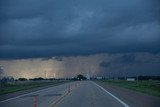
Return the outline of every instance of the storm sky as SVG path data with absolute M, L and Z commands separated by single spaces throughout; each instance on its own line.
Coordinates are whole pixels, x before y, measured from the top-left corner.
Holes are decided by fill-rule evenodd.
M 143 70 L 142 74 L 149 75 L 160 75 L 160 62 L 160 0 L 44 0 L 4 0 L 0 2 L 0 65 L 5 67 L 8 71 L 8 75 L 13 75 L 13 71 L 11 74 L 11 69 L 21 72 L 26 71 L 20 67 L 15 62 L 25 64 L 22 66 L 30 67 L 34 62 L 37 66 L 31 67 L 37 69 L 32 72 L 43 71 L 41 63 L 45 63 L 51 73 L 54 68 L 56 72 L 64 72 L 61 74 L 72 75 L 78 73 L 82 73 L 91 71 L 95 75 L 108 75 L 107 69 L 109 71 L 121 72 L 124 65 L 128 66 L 127 70 L 131 72 L 132 75 Z M 145 59 L 151 59 L 151 61 L 141 61 Z M 75 66 L 75 68 L 71 70 L 70 66 Z M 117 71 L 113 66 L 118 66 Z M 63 68 L 63 70 L 56 70 L 59 68 Z M 94 65 L 95 69 L 90 70 Z M 151 68 L 146 69 L 146 65 Z M 140 63 L 144 66 L 139 66 Z M 137 57 L 140 55 L 144 57 Z M 47 64 L 53 65 L 51 67 Z M 93 59 L 89 61 L 88 59 Z

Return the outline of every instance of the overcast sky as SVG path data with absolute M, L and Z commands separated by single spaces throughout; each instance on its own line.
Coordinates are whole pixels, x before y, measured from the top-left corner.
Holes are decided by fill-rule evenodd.
M 134 62 L 134 58 L 140 54 L 144 54 L 147 56 L 144 58 L 150 57 L 150 59 L 159 60 L 160 46 L 160 0 L 44 0 L 1 0 L 0 3 L 0 59 L 1 61 L 8 61 L 8 67 L 10 67 L 9 61 L 12 60 L 18 61 L 22 59 L 28 60 L 33 59 L 37 60 L 36 58 L 48 59 L 49 60 L 54 57 L 58 58 L 65 57 L 70 57 L 76 60 L 76 56 L 81 58 L 82 56 L 87 59 L 89 57 L 95 54 L 97 58 L 101 57 L 101 54 L 105 54 L 110 56 L 114 55 L 114 60 L 109 61 L 104 56 L 105 61 L 97 62 L 98 70 L 104 71 L 107 69 L 106 66 L 116 64 L 118 62 L 122 64 Z M 125 57 L 116 59 L 118 53 Z M 128 62 L 123 61 L 127 58 L 129 58 Z M 131 53 L 131 56 L 125 56 L 129 54 L 127 53 Z M 89 64 L 92 65 L 92 60 Z M 160 67 L 155 69 L 160 70 Z M 150 65 L 156 65 L 151 63 Z M 5 63 L 6 67 L 7 66 L 6 62 Z M 89 70 L 90 68 L 86 69 Z
M 159 0 L 92 0 L 28 0 L 2 0 L 0 4 L 0 51 L 1 49 L 0 58 L 3 59 L 8 59 L 31 58 L 43 57 L 62 56 L 70 56 L 85 55 L 101 53 L 115 53 L 138 52 L 160 52 L 160 4 Z

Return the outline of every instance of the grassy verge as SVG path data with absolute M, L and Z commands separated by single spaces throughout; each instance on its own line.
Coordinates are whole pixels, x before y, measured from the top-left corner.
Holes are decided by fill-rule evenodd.
M 14 83 L 10 84 L 12 83 L 8 84 L 4 84 L 1 88 L 0 86 L 0 95 L 5 94 L 11 93 L 19 91 L 31 89 L 41 87 L 52 85 L 62 84 L 63 83 L 67 82 L 69 81 L 59 80 L 55 80 L 51 81 L 38 81 L 30 82 Z
M 101 80 L 103 81 L 98 81 L 106 84 L 115 85 L 113 86 L 118 86 L 126 88 L 137 91 L 148 94 L 149 95 L 157 96 L 160 97 L 160 81 L 156 80 L 158 81 L 154 80 L 149 80 L 137 81 L 139 82 L 135 81 L 131 81 L 119 80 Z

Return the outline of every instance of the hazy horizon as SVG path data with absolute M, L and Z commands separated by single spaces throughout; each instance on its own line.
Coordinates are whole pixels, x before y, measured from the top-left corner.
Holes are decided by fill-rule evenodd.
M 1 60 L 0 63 L 3 67 L 4 69 L 4 75 L 8 76 L 12 76 L 15 78 L 21 78 L 19 77 L 28 78 L 32 78 L 41 77 L 45 78 L 45 71 L 46 73 L 46 77 L 49 78 L 67 78 L 75 77 L 79 74 L 83 74 L 84 76 L 88 73 L 92 76 L 94 77 L 99 76 L 106 77 L 110 76 L 111 77 L 118 77 L 143 75 L 154 76 L 160 76 L 160 71 L 159 73 L 160 65 L 160 54 L 142 53 L 129 53 L 127 54 L 99 54 L 86 56 L 68 57 L 62 57 L 42 58 L 25 59 L 7 60 Z

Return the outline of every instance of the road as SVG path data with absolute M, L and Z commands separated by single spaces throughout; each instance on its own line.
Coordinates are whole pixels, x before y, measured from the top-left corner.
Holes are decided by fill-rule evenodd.
M 121 107 L 127 106 L 127 104 L 126 104 L 115 96 L 108 92 L 100 86 L 91 81 L 83 81 L 79 82 L 75 82 L 67 83 L 60 85 L 37 91 L 30 93 L 22 95 L 12 98 L 5 100 L 0 102 L 0 107 L 34 107 L 34 103 L 35 97 L 36 95 L 36 103 L 37 107 L 79 107 Z
M 69 82 L 71 83 L 67 83 L 63 84 L 48 88 L 36 91 L 26 94 L 20 95 L 16 97 L 11 98 L 6 100 L 0 101 L 0 107 L 34 107 L 34 99 L 36 95 L 36 100 L 37 107 L 50 107 L 50 105 L 65 93 L 68 91 L 68 86 L 71 86 L 71 88 L 73 87 L 75 83 L 73 82 Z
M 91 81 L 84 81 L 80 83 L 79 86 L 78 86 L 74 89 L 69 94 L 56 104 L 51 107 L 129 107 L 129 106 L 115 96 L 110 93 L 100 86 L 95 83 Z

